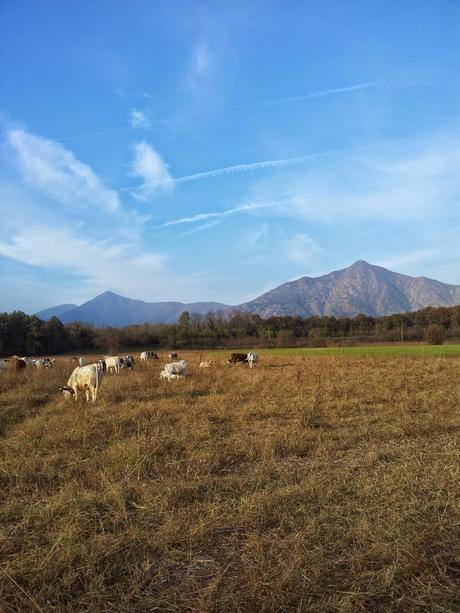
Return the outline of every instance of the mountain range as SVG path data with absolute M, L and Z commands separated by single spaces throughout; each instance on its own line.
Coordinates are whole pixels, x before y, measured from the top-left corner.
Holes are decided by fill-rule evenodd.
M 108 326 L 119 327 L 147 322 L 154 323 L 173 323 L 177 322 L 181 313 L 186 310 L 191 313 L 204 314 L 210 311 L 227 310 L 229 306 L 221 303 L 211 302 L 182 303 L 178 302 L 165 302 L 149 303 L 144 301 L 127 298 L 110 291 L 106 291 L 81 305 L 82 306 L 72 305 L 70 309 L 63 312 L 62 305 L 36 313 L 40 318 L 48 319 L 55 315 L 59 317 L 63 323 L 70 323 L 76 321 L 91 324 L 98 327 Z
M 216 302 L 198 302 L 194 303 L 168 302 L 150 303 L 123 297 L 110 291 L 105 292 L 81 305 L 61 305 L 36 313 L 40 318 L 48 319 L 55 315 L 65 323 L 78 321 L 99 326 L 110 326 L 117 327 L 148 322 L 155 323 L 176 323 L 182 311 L 201 314 L 211 311 L 244 311 L 258 314 L 263 317 L 288 315 L 306 317 L 314 315 L 329 315 L 337 317 L 352 317 L 360 313 L 371 316 L 378 316 L 415 310 L 429 306 L 453 306 L 460 303 L 460 286 L 447 284 L 424 277 L 413 277 L 397 273 L 360 260 L 348 267 L 319 277 L 304 277 L 281 285 L 248 302 L 235 306 L 231 306 Z

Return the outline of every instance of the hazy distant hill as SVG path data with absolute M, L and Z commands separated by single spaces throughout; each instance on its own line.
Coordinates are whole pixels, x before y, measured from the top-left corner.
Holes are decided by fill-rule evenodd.
M 108 326 L 119 327 L 134 324 L 140 324 L 145 322 L 160 323 L 173 323 L 177 321 L 181 313 L 186 310 L 192 313 L 205 313 L 212 310 L 223 310 L 229 307 L 223 304 L 212 302 L 200 302 L 188 304 L 177 302 L 164 302 L 152 303 L 126 298 L 112 292 L 107 291 L 82 305 L 69 310 L 61 315 L 60 319 L 65 323 L 79 321 L 97 326 Z
M 276 315 L 298 315 L 304 317 L 313 315 L 354 316 L 359 313 L 375 316 L 415 310 L 428 306 L 452 306 L 460 303 L 460 286 L 450 285 L 423 277 L 412 277 L 389 271 L 382 267 L 371 265 L 361 259 L 349 267 L 315 278 L 305 277 L 283 284 L 253 300 L 241 305 L 237 308 L 259 314 L 265 318 Z
M 39 318 L 44 320 L 48 320 L 55 316 L 59 317 L 65 313 L 73 309 L 77 308 L 78 305 L 72 304 L 64 304 L 53 307 L 37 312 L 36 314 Z

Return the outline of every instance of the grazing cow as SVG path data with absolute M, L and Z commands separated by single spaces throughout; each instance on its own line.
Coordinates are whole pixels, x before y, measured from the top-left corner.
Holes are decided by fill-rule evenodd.
M 96 363 L 99 369 L 103 371 L 104 372 L 106 372 L 107 368 L 105 359 L 98 359 Z
M 143 351 L 140 356 L 141 363 L 145 363 L 150 360 L 158 360 L 159 358 L 157 354 L 155 352 L 151 351 Z
M 178 354 L 174 352 L 170 353 L 169 352 L 168 359 L 172 360 L 175 359 L 177 360 L 178 356 Z
M 65 397 L 69 398 L 73 395 L 76 402 L 78 400 L 78 391 L 84 391 L 85 393 L 86 401 L 89 402 L 91 396 L 92 402 L 95 402 L 97 398 L 97 394 L 104 374 L 97 364 L 92 364 L 81 367 L 79 366 L 75 368 L 69 378 L 67 385 L 57 388 L 63 391 Z
M 169 363 L 164 366 L 164 370 L 160 374 L 160 378 L 165 378 L 169 381 L 172 379 L 184 378 L 187 374 L 187 363 L 184 359 L 176 362 Z
M 55 366 L 56 359 L 55 361 L 54 357 L 53 359 L 48 358 L 44 357 L 46 358 L 39 358 L 33 361 L 36 368 L 50 368 Z
M 254 352 L 252 351 L 247 354 L 247 361 L 249 365 L 249 368 L 253 368 L 258 359 L 258 355 Z
M 123 359 L 118 356 L 106 356 L 104 360 L 106 365 L 107 373 L 109 375 L 112 369 L 116 374 L 120 374 L 121 373 L 122 365 L 122 360 Z
M 6 369 L 6 363 L 5 361 L 0 359 L 0 373 L 1 371 Z
M 133 369 L 134 367 L 134 358 L 132 355 L 128 355 L 119 359 L 121 359 L 121 368 L 128 368 Z
M 234 365 L 240 363 L 246 363 L 247 361 L 247 354 L 241 353 L 232 353 L 230 358 L 227 360 L 227 364 Z
M 204 361 L 199 364 L 199 367 L 202 368 L 209 368 L 213 362 L 212 360 L 207 360 L 209 361 Z

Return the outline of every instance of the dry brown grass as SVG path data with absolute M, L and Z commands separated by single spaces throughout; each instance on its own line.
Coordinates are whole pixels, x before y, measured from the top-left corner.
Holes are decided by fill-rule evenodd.
M 460 360 L 452 358 L 265 357 L 256 369 L 226 367 L 218 356 L 211 370 L 199 370 L 200 353 L 184 355 L 193 363 L 189 379 L 169 383 L 159 380 L 159 365 L 105 378 L 96 406 L 65 401 L 56 391 L 72 368 L 65 359 L 54 371 L 0 374 L 1 463 L 0 606 L 1 611 L 176 611 L 213 612 L 300 611 L 330 612 L 415 611 L 452 612 L 460 611 L 459 457 Z

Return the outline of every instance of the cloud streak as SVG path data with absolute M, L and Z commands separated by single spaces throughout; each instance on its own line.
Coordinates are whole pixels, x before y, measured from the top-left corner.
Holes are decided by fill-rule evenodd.
M 202 213 L 169 221 L 154 227 L 158 229 L 178 225 L 198 222 L 210 219 L 215 219 L 228 217 L 235 214 L 261 209 L 266 209 L 271 207 L 271 204 L 264 204 L 248 204 L 218 212 L 214 212 Z

